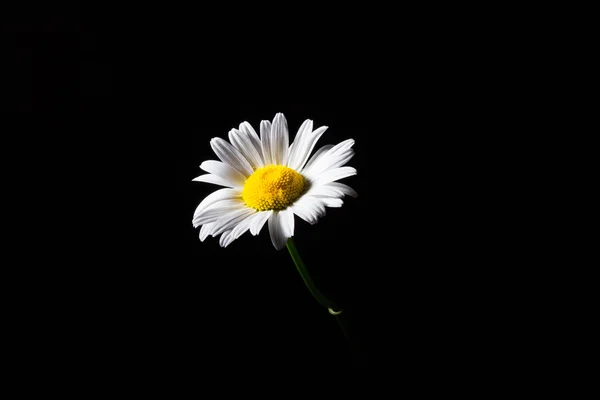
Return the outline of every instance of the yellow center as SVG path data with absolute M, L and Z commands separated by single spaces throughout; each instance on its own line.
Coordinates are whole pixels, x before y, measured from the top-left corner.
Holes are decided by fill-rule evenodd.
M 288 206 L 300 196 L 305 186 L 304 178 L 297 172 L 290 168 L 280 165 L 268 165 L 258 169 L 246 180 L 242 193 L 242 197 L 248 206 L 260 211 L 271 210 L 279 210 L 284 209 Z

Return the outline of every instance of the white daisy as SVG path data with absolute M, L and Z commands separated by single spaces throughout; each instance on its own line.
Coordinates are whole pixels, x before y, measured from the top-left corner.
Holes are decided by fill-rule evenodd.
M 241 123 L 238 129 L 232 129 L 229 133 L 230 143 L 220 138 L 213 138 L 210 144 L 220 161 L 209 160 L 202 163 L 199 168 L 209 173 L 197 177 L 192 181 L 207 182 L 226 187 L 207 196 L 196 208 L 193 219 L 193 227 L 200 227 L 200 240 L 204 241 L 208 235 L 216 236 L 221 235 L 219 242 L 222 247 L 226 247 L 248 230 L 254 235 L 258 234 L 267 221 L 272 242 L 276 249 L 282 249 L 288 239 L 294 235 L 294 214 L 311 224 L 316 223 L 319 217 L 325 215 L 325 207 L 342 207 L 344 195 L 356 197 L 357 193 L 347 185 L 335 181 L 357 174 L 356 169 L 345 165 L 353 156 L 354 139 L 348 139 L 336 145 L 326 145 L 317 150 L 309 160 L 310 155 L 316 143 L 328 127 L 324 126 L 313 131 L 313 120 L 306 120 L 300 127 L 293 142 L 290 146 L 287 121 L 282 113 L 278 113 L 272 123 L 263 119 L 260 125 L 260 138 L 248 122 Z

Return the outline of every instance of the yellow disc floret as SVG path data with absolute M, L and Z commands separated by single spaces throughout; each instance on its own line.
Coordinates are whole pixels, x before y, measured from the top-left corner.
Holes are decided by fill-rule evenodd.
M 295 201 L 301 194 L 305 185 L 305 181 L 301 174 L 292 169 L 282 165 L 268 165 L 258 169 L 246 180 L 242 193 L 243 199 L 248 206 L 260 211 L 271 210 L 279 210 L 284 209 Z

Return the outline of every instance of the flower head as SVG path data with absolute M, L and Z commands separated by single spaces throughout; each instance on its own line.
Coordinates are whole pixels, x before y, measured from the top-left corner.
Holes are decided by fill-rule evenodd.
M 335 181 L 356 174 L 356 169 L 345 165 L 354 155 L 352 148 L 355 140 L 349 139 L 335 145 L 326 145 L 317 150 L 309 159 L 310 154 L 327 127 L 321 127 L 313 131 L 313 120 L 305 120 L 290 146 L 287 122 L 283 114 L 278 113 L 272 122 L 260 121 L 260 138 L 248 122 L 241 123 L 238 129 L 232 129 L 229 133 L 229 142 L 220 138 L 213 138 L 210 143 L 213 150 L 221 161 L 204 161 L 199 167 L 207 173 L 192 180 L 211 183 L 225 187 L 210 194 L 201 202 L 194 213 L 193 222 L 194 227 L 200 227 L 200 241 L 205 240 L 208 235 L 216 236 L 221 235 L 219 245 L 226 247 L 248 230 L 254 235 L 258 234 L 267 221 L 272 242 L 276 249 L 283 249 L 288 238 L 294 236 L 294 214 L 313 225 L 325 212 L 325 207 L 341 207 L 345 195 L 358 196 L 351 187 Z

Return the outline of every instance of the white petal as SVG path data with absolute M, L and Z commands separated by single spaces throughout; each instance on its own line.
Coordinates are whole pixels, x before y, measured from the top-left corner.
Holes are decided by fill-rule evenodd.
M 330 164 L 327 168 L 337 168 L 343 166 L 348 163 L 355 153 L 353 149 L 348 149 L 343 152 L 336 154 L 337 160 L 336 160 Z
M 191 181 L 210 183 L 226 187 L 233 188 L 240 190 L 244 186 L 240 186 L 240 185 L 213 174 L 206 174 L 196 177 Z
M 239 190 L 231 189 L 221 189 L 214 192 L 209 195 L 199 204 L 194 213 L 194 217 L 198 215 L 205 209 L 211 205 L 222 200 L 238 198 L 241 198 L 241 193 Z
M 262 159 L 262 154 L 261 143 L 259 138 L 256 132 L 251 125 L 247 122 L 242 122 L 239 126 L 239 130 L 244 133 L 248 135 L 255 148 L 257 151 L 261 156 L 261 161 Z M 264 165 L 264 161 L 263 159 L 263 163 Z
M 220 246 L 225 248 L 235 240 L 232 235 L 232 231 L 230 230 L 225 232 L 221 235 L 221 237 L 219 241 Z
M 271 129 L 271 140 L 270 144 L 271 148 L 271 158 L 274 164 L 279 165 L 285 165 L 287 158 L 287 154 L 289 142 L 289 137 L 287 120 L 281 112 L 275 115 Z
M 202 210 L 195 214 L 194 218 L 203 215 L 207 212 L 214 209 L 219 208 L 236 208 L 241 209 L 242 207 L 246 207 L 244 200 L 240 198 L 233 198 L 229 199 L 227 198 L 216 201 L 210 205 L 202 209 Z
M 253 169 L 257 169 L 263 166 L 262 156 L 260 154 L 256 149 L 250 138 L 249 134 L 240 131 L 233 128 L 229 133 L 229 138 L 234 147 L 245 157 Z
M 354 152 L 352 149 L 348 149 L 341 152 L 337 152 L 334 154 L 328 153 L 321 156 L 318 161 L 314 163 L 311 167 L 303 171 L 303 175 L 310 180 L 315 180 L 322 174 L 327 171 L 331 169 L 338 168 L 346 164 L 354 156 Z
M 261 147 L 264 161 L 266 165 L 273 164 L 273 159 L 271 153 L 271 123 L 267 120 L 263 120 L 260 125 Z
M 253 169 L 244 156 L 228 142 L 220 138 L 213 138 L 210 143 L 213 150 L 218 157 L 224 162 L 230 165 L 242 173 L 245 177 L 249 177 L 253 173 Z
M 237 199 L 232 200 L 225 200 L 217 203 L 211 206 L 204 210 L 198 215 L 193 218 L 193 223 L 194 227 L 205 224 L 213 222 L 227 215 L 232 213 L 246 208 L 245 203 Z
M 287 241 L 288 237 L 286 237 L 285 231 L 283 225 L 283 221 L 279 214 L 279 211 L 274 211 L 270 218 L 268 220 L 268 225 L 271 239 L 274 246 L 277 250 L 281 250 L 285 245 Z
M 340 167 L 344 165 L 351 159 L 355 152 L 351 148 L 355 142 L 353 139 L 348 139 L 332 147 L 325 153 L 321 154 L 317 160 L 313 161 L 310 166 L 308 165 L 304 168 L 303 173 L 314 178 L 324 172 L 328 169 L 336 167 Z
M 328 170 L 319 176 L 313 183 L 315 185 L 323 184 L 331 182 L 351 176 L 356 175 L 357 172 L 355 168 L 346 166 L 346 167 L 335 168 Z
M 311 165 L 312 165 L 316 162 L 334 146 L 329 144 L 330 145 L 325 145 L 318 149 L 315 153 L 306 164 L 302 170 L 303 173 L 308 170 L 310 169 Z
M 323 202 L 316 198 L 311 196 L 304 195 L 298 200 L 294 204 L 294 206 L 302 207 L 312 214 L 316 219 L 326 214 L 325 206 Z
M 199 235 L 200 241 L 204 241 L 211 232 L 212 226 L 213 228 L 213 223 L 210 223 L 202 225 Z
M 355 198 L 359 196 L 358 195 L 356 191 L 347 185 L 339 182 L 331 182 L 326 184 L 323 186 L 327 186 L 334 187 L 340 190 L 344 195 L 348 195 Z
M 334 154 L 338 152 L 342 152 L 351 148 L 355 143 L 356 142 L 352 139 L 348 139 L 346 140 L 341 142 L 332 148 L 329 153 Z
M 233 229 L 238 223 L 244 219 L 249 215 L 255 212 L 255 210 L 247 207 L 243 207 L 245 208 L 235 210 L 224 216 L 215 221 L 215 223 L 212 234 L 214 236 L 218 235 L 225 231 Z
M 324 197 L 320 197 L 319 200 L 323 202 L 327 207 L 339 208 L 343 205 L 343 201 L 339 198 Z
M 236 239 L 238 238 L 246 232 L 251 226 L 253 222 L 257 219 L 263 218 L 262 217 L 260 212 L 256 212 L 253 214 L 251 214 L 238 224 L 232 231 L 232 236 Z
M 271 156 L 277 165 L 284 165 L 287 163 L 288 149 L 290 142 L 290 137 L 287 124 L 287 120 L 282 113 L 278 113 L 273 120 L 273 126 L 271 126 Z
M 211 224 L 220 218 L 233 212 L 236 211 L 236 208 L 226 207 L 222 208 L 220 207 L 216 207 L 206 211 L 201 215 L 193 219 L 192 223 L 195 229 L 196 228 L 202 225 Z M 212 230 L 210 233 L 212 234 Z
M 284 235 L 288 238 L 294 236 L 294 214 L 292 210 L 288 208 L 280 211 L 279 216 L 281 223 Z
M 291 146 L 290 146 L 288 159 L 287 162 L 287 166 L 295 170 L 299 170 L 300 166 L 301 156 L 306 150 L 304 149 L 307 143 L 309 135 L 311 134 L 313 126 L 313 121 L 307 118 L 300 127 Z
M 273 210 L 269 210 L 267 211 L 263 211 L 258 213 L 259 216 L 254 219 L 251 224 L 250 229 L 251 234 L 255 236 L 258 235 L 265 223 L 271 216 L 273 214 Z
M 246 179 L 239 171 L 228 164 L 217 161 L 209 160 L 203 162 L 199 167 L 205 171 L 220 177 L 227 181 L 232 183 L 232 187 L 243 187 Z
M 334 197 L 339 198 L 344 196 L 344 194 L 341 190 L 337 188 L 324 185 L 314 185 L 304 194 L 307 195 L 317 196 Z
M 319 128 L 310 134 L 307 139 L 308 139 L 306 144 L 302 150 L 298 152 L 299 160 L 296 160 L 298 166 L 300 171 L 308 159 L 314 147 L 321 136 L 327 130 L 328 126 L 324 126 Z
M 297 203 L 295 203 L 289 207 L 292 211 L 302 219 L 307 222 L 311 224 L 315 224 L 318 220 L 318 216 L 311 210 Z

